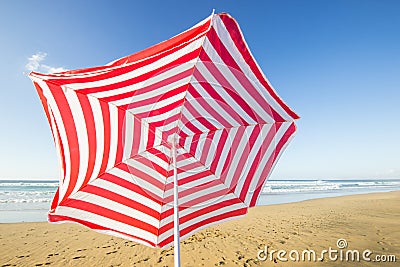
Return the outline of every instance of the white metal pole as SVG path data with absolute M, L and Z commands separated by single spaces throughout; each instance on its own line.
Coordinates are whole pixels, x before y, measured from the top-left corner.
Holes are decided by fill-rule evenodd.
M 176 140 L 175 135 L 172 142 L 172 152 L 174 171 L 174 266 L 176 267 L 180 267 L 180 243 L 179 222 L 179 218 L 178 199 L 178 186 L 177 173 L 176 158 L 177 154 L 176 147 Z

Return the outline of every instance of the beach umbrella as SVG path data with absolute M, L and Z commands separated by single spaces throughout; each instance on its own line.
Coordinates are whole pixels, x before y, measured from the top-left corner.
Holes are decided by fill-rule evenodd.
M 179 240 L 184 238 L 205 227 L 245 215 L 249 207 L 254 206 L 265 182 L 282 152 L 296 131 L 294 121 L 298 117 L 277 94 L 264 75 L 253 57 L 237 23 L 230 15 L 223 13 L 212 15 L 186 31 L 170 39 L 139 52 L 112 62 L 105 66 L 48 74 L 32 72 L 30 76 L 37 90 L 51 128 L 58 153 L 61 167 L 59 186 L 48 214 L 49 222 L 75 222 L 100 232 L 128 239 L 153 247 L 167 247 L 175 244 L 175 262 L 179 264 Z

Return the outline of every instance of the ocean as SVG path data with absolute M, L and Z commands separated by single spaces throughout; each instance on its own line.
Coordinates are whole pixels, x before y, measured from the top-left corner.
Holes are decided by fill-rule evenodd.
M 400 190 L 400 179 L 386 179 L 384 180 L 268 180 L 262 191 L 258 200 L 257 205 L 268 205 L 295 202 L 311 199 L 329 197 L 377 192 L 384 192 Z M 0 180 L 0 223 L 29 222 L 38 222 L 47 220 L 47 212 L 49 208 L 54 194 L 57 189 L 58 181 L 9 180 Z

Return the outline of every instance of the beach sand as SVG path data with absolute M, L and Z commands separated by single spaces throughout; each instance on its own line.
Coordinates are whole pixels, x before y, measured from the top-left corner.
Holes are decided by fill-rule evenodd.
M 271 261 L 270 256 L 264 261 L 257 259 L 258 251 L 268 245 L 268 251 L 275 250 L 297 250 L 301 256 L 302 251 L 307 249 L 316 251 L 318 259 L 322 250 L 332 248 L 340 251 L 337 246 L 337 239 L 346 239 L 347 247 L 341 250 L 344 254 L 343 259 L 347 250 L 359 250 L 360 254 L 367 249 L 373 252 L 368 258 L 375 259 L 375 255 L 395 255 L 398 264 L 400 260 L 400 191 L 386 193 L 378 193 L 311 200 L 302 202 L 251 208 L 244 218 L 231 221 L 207 228 L 186 239 L 181 242 L 181 258 L 182 266 L 293 266 L 331 266 L 356 265 L 352 262 L 331 261 L 326 253 L 323 262 L 312 262 L 306 261 L 294 262 L 290 260 L 288 254 L 282 257 L 288 258 L 288 262 L 279 261 L 274 253 Z M 151 248 L 118 238 L 94 232 L 82 226 L 71 224 L 52 224 L 44 223 L 24 223 L 0 224 L 0 266 L 173 266 L 173 248 L 164 250 Z M 357 266 L 395 266 L 396 264 L 361 261 Z M 295 251 L 291 253 L 292 257 L 296 257 Z

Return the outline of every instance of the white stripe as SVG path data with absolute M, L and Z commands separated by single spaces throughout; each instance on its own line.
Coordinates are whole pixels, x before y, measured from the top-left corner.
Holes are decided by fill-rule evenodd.
M 235 136 L 239 128 L 232 128 L 228 130 L 226 130 L 228 134 L 228 135 L 222 150 L 221 155 L 216 167 L 215 174 L 218 177 L 225 176 L 226 172 L 228 171 L 227 169 L 223 170 L 224 165 L 227 160 L 230 161 L 232 157 L 232 155 L 228 158 L 231 147 Z M 224 173 L 221 172 L 224 171 Z
M 180 93 L 175 95 L 169 98 L 153 103 L 146 105 L 136 107 L 130 108 L 132 107 L 128 107 L 130 112 L 133 114 L 139 114 L 156 110 L 157 109 L 162 108 L 166 106 L 184 98 L 186 93 L 187 92 L 182 92 Z
M 217 62 L 213 64 L 221 73 L 222 75 L 228 82 L 231 87 L 230 89 L 238 94 L 251 108 L 254 113 L 256 113 L 267 122 L 271 123 L 274 122 L 273 118 L 267 113 L 266 113 L 264 108 L 259 105 L 257 101 L 253 98 L 237 79 L 233 73 L 234 71 L 237 75 L 241 75 L 245 79 L 251 80 L 242 73 L 222 63 L 223 61 L 208 39 L 207 37 L 203 45 L 206 52 L 213 62 Z
M 235 194 L 239 196 L 240 195 L 242 190 L 243 190 L 243 186 L 249 174 L 250 169 L 252 164 L 257 164 L 256 160 L 255 158 L 259 150 L 263 144 L 263 142 L 269 130 L 272 126 L 274 124 L 268 124 L 267 126 L 260 128 L 260 132 L 257 136 L 256 140 L 253 145 L 252 150 L 247 152 L 249 152 L 244 166 L 243 167 L 238 180 L 237 183 L 235 190 Z M 254 176 L 252 180 L 252 181 L 257 180 L 259 180 L 260 176 Z M 246 134 L 242 137 L 247 139 Z M 261 161 L 261 159 L 258 160 Z
M 206 132 L 211 131 L 201 123 L 198 121 L 198 117 L 196 117 L 190 112 L 186 106 L 185 105 L 182 109 L 182 114 L 189 120 L 188 124 L 189 123 L 193 124 L 198 130 L 197 132 L 193 132 L 189 129 L 185 129 L 186 127 L 186 123 L 183 127 L 185 128 L 181 128 L 181 130 L 186 131 L 193 134 L 198 134 L 202 132 Z M 201 117 L 203 118 L 207 118 L 207 117 Z
M 199 136 L 196 146 L 195 157 L 198 161 L 199 161 L 203 153 L 203 149 L 205 144 L 205 139 L 207 138 L 207 134 L 209 133 L 204 133 Z M 203 163 L 200 164 L 204 165 Z
M 155 88 L 148 92 L 139 94 L 135 94 L 132 96 L 116 100 L 111 102 L 113 104 L 117 106 L 128 105 L 135 106 L 135 102 L 142 101 L 146 99 L 154 97 L 158 95 L 161 97 L 162 95 L 179 87 L 188 83 L 191 77 L 190 75 L 189 75 L 181 79 L 165 85 Z M 147 81 L 139 83 L 125 87 L 127 92 L 132 92 L 138 89 L 141 89 L 149 85 Z M 151 78 L 152 80 L 157 79 L 157 81 L 166 79 L 170 77 L 166 77 L 166 72 Z M 179 67 L 167 72 L 171 76 L 176 75 L 178 73 L 174 70 L 179 68 Z M 120 89 L 112 90 L 113 95 L 119 95 L 115 92 L 121 90 Z M 110 94 L 110 91 L 101 92 L 102 95 L 106 93 Z M 190 67 L 193 67 L 193 63 L 191 63 Z M 95 94 L 101 94 L 99 93 Z M 183 64 L 186 65 L 188 64 Z
M 242 155 L 248 151 L 249 132 L 254 128 L 254 125 L 250 125 L 252 126 L 247 126 L 241 138 L 238 146 L 236 152 L 231 159 L 231 163 L 229 167 L 228 174 L 227 172 L 225 183 L 231 188 L 235 185 L 231 184 L 235 173 L 239 164 Z
M 71 177 L 76 179 L 76 183 L 74 189 L 72 190 L 71 195 L 78 191 L 84 182 L 88 167 L 89 150 L 88 141 L 87 128 L 86 123 L 82 109 L 82 107 L 77 96 L 75 92 L 70 90 L 65 90 L 65 97 L 69 105 L 73 119 L 75 128 L 76 129 L 77 139 L 79 147 L 79 159 L 80 157 L 79 166 L 78 177 Z
M 268 177 L 262 177 L 261 176 L 261 175 L 264 170 L 267 166 L 267 163 L 272 154 L 275 150 L 276 146 L 284 135 L 284 134 L 293 122 L 285 122 L 287 123 L 282 123 L 282 126 L 280 127 L 272 140 L 269 145 L 266 152 L 265 152 L 264 156 L 261 160 L 259 165 L 256 170 L 254 175 L 255 179 L 253 179 L 249 187 L 248 194 L 246 195 L 245 202 L 248 206 L 249 205 L 254 192 L 257 188 L 256 187 L 260 179 L 267 179 L 265 180 L 266 182 Z M 272 167 L 268 174 L 268 176 L 272 173 Z M 289 139 L 286 145 L 291 141 Z M 277 158 L 274 164 L 278 161 L 278 158 Z M 284 148 L 282 148 L 281 152 L 283 152 Z
M 232 127 L 237 127 L 241 125 L 240 122 L 239 124 L 240 119 L 236 114 L 236 118 L 232 117 L 232 114 L 230 114 L 226 111 L 228 107 L 227 106 L 227 105 L 219 101 L 217 101 L 209 95 L 207 91 L 203 88 L 199 82 L 195 80 L 194 76 L 191 84 L 201 96 L 204 100 L 205 98 L 213 110 L 214 109 L 216 113 L 220 114 Z
M 219 191 L 224 190 L 228 191 L 227 187 L 223 184 L 219 183 L 211 187 L 198 186 L 197 191 L 193 193 L 186 196 L 180 198 L 179 203 L 180 206 L 187 206 L 186 202 L 187 203 L 190 202 L 198 198 L 200 198 L 206 195 L 213 195 L 213 193 L 215 193 Z M 191 208 L 200 207 L 205 207 L 214 203 L 216 199 L 220 199 L 222 197 L 220 196 L 215 197 L 212 201 L 210 200 L 204 201 L 191 207 Z M 214 178 L 215 179 L 211 179 L 216 181 L 215 176 L 209 176 Z M 182 211 L 182 214 L 185 215 L 185 211 Z M 183 191 L 180 188 L 179 191 Z
M 221 122 L 217 121 L 204 107 L 200 105 L 196 98 L 195 98 L 188 92 L 186 99 L 186 101 L 190 101 L 190 103 L 197 112 L 201 115 L 203 119 L 205 119 L 216 128 L 219 129 L 227 127 L 223 125 L 222 126 Z M 192 113 L 187 110 L 193 119 L 197 121 L 198 118 L 193 117 Z M 203 99 L 208 102 L 209 102 L 210 99 Z M 209 130 L 206 131 L 208 131 L 211 129 L 205 128 Z
M 163 169 L 168 170 L 169 164 L 170 163 L 166 162 L 157 156 L 147 151 L 144 151 L 139 155 L 151 161 L 163 168 Z M 156 154 L 163 154 L 160 152 Z
M 80 191 L 73 195 L 70 199 L 80 200 L 96 205 L 104 207 L 111 210 L 139 220 L 143 222 L 147 223 L 155 227 L 159 227 L 159 220 L 147 214 L 118 202 L 112 200 L 98 195 L 86 192 Z
M 196 40 L 179 50 L 174 52 L 173 53 L 161 58 L 156 61 L 139 68 L 135 69 L 132 71 L 121 75 L 115 76 L 101 80 L 90 82 L 77 83 L 69 84 L 68 87 L 74 90 L 86 89 L 96 87 L 105 86 L 117 83 L 121 81 L 125 81 L 139 76 L 159 68 L 166 65 L 183 56 L 189 53 L 194 51 L 200 47 L 203 42 L 203 37 Z M 110 94 L 106 94 L 102 97 L 114 95 L 113 90 L 110 90 Z
M 130 113 L 126 111 L 124 121 L 125 129 L 125 133 L 123 137 L 124 151 L 123 155 L 125 155 L 123 159 L 127 159 L 131 157 L 132 150 L 134 141 L 136 142 L 138 140 L 133 140 L 135 128 L 134 127 L 134 120 L 138 120 Z
M 212 140 L 210 140 L 211 143 L 209 147 L 209 151 L 206 160 L 205 165 L 208 167 L 210 167 L 216 156 L 216 151 L 218 144 L 219 144 L 222 133 L 222 130 L 216 130 L 213 135 Z
M 182 132 L 187 136 L 193 136 L 195 133 L 188 128 L 187 129 L 186 124 L 183 124 L 183 119 L 187 119 L 188 122 L 190 120 L 187 118 L 186 117 L 183 111 L 184 107 L 182 109 L 181 118 L 182 119 L 178 120 L 178 125 L 177 125 L 179 130 L 177 131 Z
M 151 242 L 156 242 L 157 236 L 149 232 L 133 226 L 99 215 L 94 213 L 79 209 L 63 206 L 59 206 L 56 210 L 55 215 L 65 216 L 77 219 L 96 224 L 102 226 L 106 228 L 111 228 L 117 231 L 126 233 L 127 234 L 137 236 Z
M 91 184 L 104 189 L 111 191 L 115 193 L 136 201 L 158 212 L 162 211 L 161 210 L 161 205 L 158 203 L 149 198 L 131 190 L 109 181 L 101 179 L 96 179 L 96 180 L 91 183 Z
M 140 153 L 146 150 L 147 148 L 148 139 L 148 135 L 151 134 L 150 132 L 148 123 L 142 120 L 141 122 L 140 129 L 140 139 L 142 140 L 134 140 L 135 143 L 137 141 L 141 143 L 139 143 L 139 147 L 137 153 Z M 138 128 L 137 130 L 139 130 Z
M 55 119 L 51 108 L 48 104 L 47 106 L 49 111 L 50 123 L 51 128 L 55 142 L 59 163 L 60 168 L 59 169 L 59 183 L 61 186 L 62 182 L 64 173 L 63 159 L 62 156 L 62 152 L 60 144 L 60 141 L 58 137 L 58 131 L 55 123 Z
M 202 61 L 199 61 L 196 66 L 202 75 L 209 83 L 215 90 L 227 103 L 234 110 L 249 124 L 254 124 L 256 123 L 243 109 L 237 102 L 233 100 L 229 94 L 224 90 L 226 89 L 221 89 L 218 82 L 205 66 Z
M 106 170 L 108 170 L 114 167 L 115 165 L 116 155 L 117 151 L 118 135 L 119 130 L 118 125 L 118 108 L 112 105 L 108 105 L 109 109 L 110 123 L 110 139 L 109 143 L 110 143 L 109 155 Z
M 57 124 L 59 131 L 60 136 L 64 151 L 65 165 L 65 178 L 60 181 L 59 188 L 59 202 L 61 202 L 68 188 L 71 173 L 71 169 L 70 154 L 67 136 L 63 121 L 57 104 L 47 84 L 43 80 L 35 79 L 35 80 L 42 89 L 43 90 L 43 94 L 47 101 L 53 112 L 54 118 Z
M 274 98 L 270 95 L 263 85 L 258 80 L 254 73 L 246 62 L 246 61 L 238 50 L 235 44 L 231 38 L 228 31 L 223 23 L 219 17 L 216 17 L 215 22 L 213 25 L 221 41 L 230 53 L 237 64 L 246 75 L 251 79 L 252 83 L 260 94 L 261 94 L 274 109 L 276 111 L 280 114 L 282 118 L 289 121 L 293 121 L 293 120 L 282 107 L 281 105 L 276 102 Z M 251 53 L 249 48 L 248 50 L 263 77 L 272 90 L 275 91 L 264 74 L 261 70 L 257 63 L 255 59 Z M 248 47 L 246 42 L 242 34 L 243 43 Z
M 141 163 L 134 159 L 128 159 L 125 163 L 130 166 L 139 170 L 147 174 L 152 177 L 152 178 L 161 182 L 162 183 L 166 182 L 165 181 L 165 177 L 158 172 L 154 169 L 142 163 Z M 136 177 L 135 173 L 130 174 L 135 177 Z M 146 158 L 145 156 L 139 155 L 140 156 L 144 158 Z
M 93 113 L 95 127 L 96 141 L 96 150 L 95 161 L 92 176 L 90 179 L 91 180 L 95 179 L 99 175 L 101 166 L 102 165 L 104 149 L 104 128 L 102 112 L 100 105 L 100 104 L 96 99 L 92 97 L 88 97 L 89 102 Z
M 147 121 L 145 122 L 150 123 L 162 121 L 166 120 L 171 117 L 179 113 L 181 108 L 181 105 L 178 106 L 166 112 L 162 113 L 158 115 L 154 115 L 143 119 L 142 121 Z M 184 94 L 183 92 L 182 94 Z
M 112 168 L 108 173 L 116 176 L 129 182 L 137 185 L 155 194 L 156 195 L 161 196 L 163 195 L 163 191 L 157 187 L 135 175 L 133 173 L 129 173 L 122 170 L 118 168 Z

